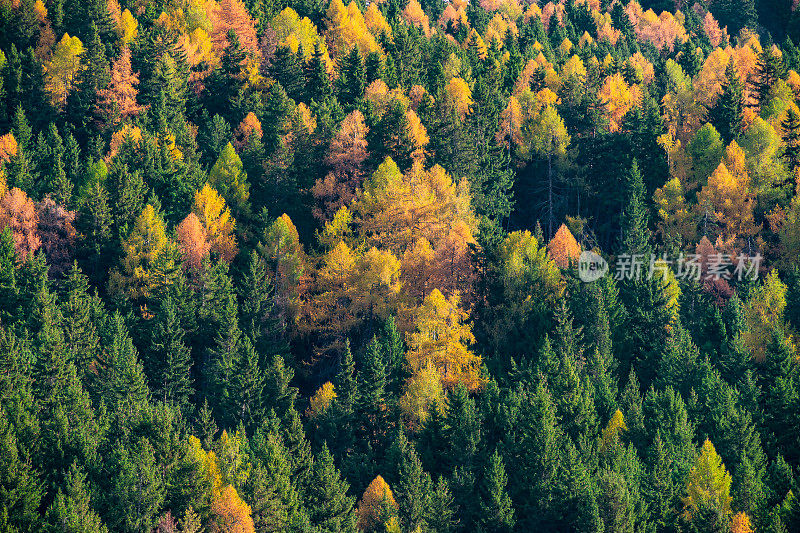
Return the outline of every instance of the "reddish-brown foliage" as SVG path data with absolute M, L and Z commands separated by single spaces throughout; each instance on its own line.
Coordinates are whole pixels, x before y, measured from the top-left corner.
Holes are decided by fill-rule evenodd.
M 49 273 L 53 276 L 60 276 L 68 271 L 72 262 L 74 248 L 77 236 L 73 223 L 75 219 L 76 213 L 68 210 L 62 206 L 57 204 L 50 198 L 46 198 L 35 205 L 38 217 L 38 232 L 41 243 L 41 248 L 45 254 L 50 267 Z
M 132 72 L 131 59 L 131 50 L 126 46 L 118 59 L 114 62 L 111 73 L 111 81 L 106 89 L 99 91 L 97 105 L 106 123 L 116 124 L 125 119 L 139 114 L 144 109 L 137 102 L 139 75 Z

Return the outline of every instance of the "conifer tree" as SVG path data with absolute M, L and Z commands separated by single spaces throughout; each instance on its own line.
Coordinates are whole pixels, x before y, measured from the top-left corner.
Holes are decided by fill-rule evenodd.
M 355 531 L 356 516 L 354 510 L 355 498 L 347 495 L 348 489 L 348 483 L 341 479 L 339 473 L 334 464 L 333 459 L 326 445 L 323 445 L 322 449 L 316 456 L 313 464 L 311 482 L 308 496 L 309 518 L 312 525 L 322 532 L 336 533 L 335 532 L 351 533 Z
M 209 184 L 220 193 L 227 203 L 238 213 L 246 213 L 248 209 L 247 202 L 249 198 L 249 186 L 246 175 L 243 170 L 242 162 L 230 142 L 223 149 L 209 173 Z
M 169 295 L 161 301 L 159 312 L 157 314 L 157 323 L 153 330 L 150 352 L 146 368 L 154 397 L 167 402 L 171 402 L 181 408 L 186 407 L 193 392 L 191 373 L 192 360 L 191 353 L 184 340 L 185 334 L 178 315 L 175 302 Z
M 706 508 L 719 511 L 724 519 L 731 513 L 730 507 L 731 499 L 730 494 L 731 478 L 715 449 L 712 443 L 707 439 L 704 443 L 694 466 L 690 472 L 686 484 L 686 497 L 684 498 L 685 512 L 692 518 L 698 511 L 702 512 Z
M 726 144 L 737 138 L 741 132 L 744 108 L 743 86 L 733 61 L 729 61 L 725 71 L 725 81 L 722 92 L 713 106 L 708 109 L 707 119 L 719 132 Z
M 110 335 L 106 348 L 106 355 L 98 383 L 102 399 L 109 408 L 117 410 L 121 416 L 129 416 L 146 408 L 149 402 L 150 394 L 143 370 L 143 366 L 139 359 L 123 317 L 117 313 L 112 319 Z
M 515 523 L 514 516 L 514 511 L 511 500 L 506 491 L 507 478 L 505 466 L 501 456 L 496 449 L 490 457 L 485 469 L 482 483 L 480 488 L 481 500 L 480 520 L 483 531 L 496 533 L 512 531 Z
M 648 211 L 645 203 L 645 190 L 638 164 L 634 159 L 627 180 L 627 199 L 622 216 L 623 252 L 629 254 L 644 254 L 649 250 L 648 239 L 649 232 L 648 227 Z
M 92 500 L 91 486 L 87 481 L 87 476 L 77 464 L 73 463 L 70 467 L 65 480 L 65 491 L 59 488 L 54 501 L 47 510 L 46 521 L 49 526 L 57 530 L 68 531 L 75 533 L 84 533 L 97 532 L 104 533 L 108 531 L 94 508 Z

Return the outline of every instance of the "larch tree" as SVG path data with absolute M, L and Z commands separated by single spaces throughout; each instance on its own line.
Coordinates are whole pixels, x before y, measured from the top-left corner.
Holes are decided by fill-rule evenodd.
M 774 330 L 784 328 L 784 314 L 787 303 L 787 286 L 780 279 L 776 270 L 772 270 L 767 276 L 762 285 L 755 289 L 746 303 L 744 311 L 746 328 L 742 331 L 742 339 L 745 345 L 751 352 L 757 361 L 763 361 L 766 354 L 766 350 Z
M 210 251 L 216 254 L 223 260 L 229 263 L 233 260 L 238 251 L 234 232 L 236 224 L 224 199 L 207 183 L 202 190 L 195 192 L 193 212 L 205 229 L 206 239 L 210 247 Z
M 548 235 L 553 235 L 555 218 L 554 213 L 554 181 L 553 158 L 565 155 L 570 139 L 563 121 L 553 105 L 547 105 L 532 125 L 531 147 L 533 151 L 547 160 L 547 172 L 548 194 L 547 206 L 548 212 Z
M 0 200 L 0 230 L 10 227 L 14 241 L 16 253 L 19 261 L 24 262 L 27 257 L 35 253 L 41 245 L 41 239 L 38 234 L 38 216 L 33 202 L 21 189 L 15 188 L 7 192 Z
M 686 484 L 686 496 L 683 500 L 686 514 L 691 517 L 700 510 L 707 507 L 720 511 L 724 516 L 728 516 L 731 511 L 730 505 L 731 501 L 730 491 L 732 479 L 721 459 L 710 440 L 706 439 L 695 462 L 688 476 Z
M 225 199 L 226 203 L 235 209 L 239 213 L 247 211 L 247 204 L 249 197 L 249 185 L 246 174 L 243 169 L 242 161 L 230 142 L 223 149 L 208 176 L 209 185 L 215 189 Z
M 358 526 L 361 530 L 370 530 L 381 525 L 383 503 L 387 502 L 393 509 L 397 509 L 397 504 L 394 498 L 392 491 L 389 486 L 379 474 L 369 485 L 364 492 L 357 508 Z
M 471 351 L 470 346 L 475 340 L 469 325 L 465 324 L 467 313 L 461 309 L 458 293 L 445 298 L 438 289 L 433 289 L 416 313 L 415 322 L 416 330 L 408 335 L 408 345 L 407 360 L 412 372 L 422 371 L 430 363 L 439 371 L 443 385 L 449 388 L 461 384 L 472 390 L 478 390 L 482 385 L 480 374 L 481 357 Z
M 195 213 L 191 213 L 176 227 L 176 234 L 181 254 L 182 254 L 184 267 L 197 271 L 201 269 L 204 261 L 210 252 L 211 246 L 207 239 L 206 230 L 202 223 Z
M 314 212 L 316 217 L 326 222 L 332 218 L 339 208 L 350 203 L 355 197 L 357 189 L 362 185 L 363 177 L 363 167 L 368 155 L 368 144 L 366 139 L 369 129 L 366 125 L 363 114 L 358 110 L 354 110 L 345 117 L 338 132 L 331 141 L 325 161 L 332 169 L 332 173 L 317 181 L 313 189 L 314 196 L 317 200 L 318 204 Z
M 46 88 L 51 97 L 52 104 L 62 108 L 66 101 L 67 96 L 73 85 L 81 68 L 81 56 L 84 52 L 83 43 L 76 37 L 71 37 L 65 33 L 61 40 L 57 44 L 51 60 L 47 65 Z
M 41 248 L 47 259 L 50 268 L 49 273 L 56 278 L 65 274 L 71 267 L 74 250 L 78 236 L 73 224 L 77 214 L 57 204 L 49 197 L 36 204 L 38 223 L 38 232 L 41 243 Z
M 111 82 L 107 87 L 99 91 L 97 104 L 100 114 L 108 125 L 114 125 L 131 117 L 135 117 L 145 108 L 137 103 L 139 76 L 132 72 L 131 57 L 131 50 L 126 46 L 122 51 L 119 58 L 113 64 L 111 70 Z
M 208 2 L 206 10 L 212 25 L 210 36 L 215 50 L 220 58 L 228 45 L 228 32 L 232 30 L 238 37 L 243 48 L 253 55 L 259 54 L 260 50 L 254 21 L 243 3 L 239 0 L 220 0 Z
M 212 499 L 211 506 L 212 520 L 210 526 L 210 531 L 217 533 L 255 533 L 254 523 L 251 514 L 251 507 L 244 502 L 238 494 L 235 488 L 229 484 L 222 489 L 217 496 Z
M 169 275 L 174 268 L 174 260 L 173 245 L 167 235 L 164 222 L 151 204 L 147 204 L 137 219 L 129 236 L 123 244 L 122 270 L 113 270 L 109 284 L 112 293 L 134 299 L 150 296 L 152 290 L 164 282 L 164 275 Z
M 581 252 L 580 247 L 574 237 L 565 224 L 562 224 L 547 246 L 548 252 L 553 261 L 562 269 L 568 269 L 572 263 L 576 265 Z

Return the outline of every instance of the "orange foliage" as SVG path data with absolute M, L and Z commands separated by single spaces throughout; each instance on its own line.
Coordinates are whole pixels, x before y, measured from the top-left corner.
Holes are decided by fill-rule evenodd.
M 196 214 L 191 213 L 177 226 L 176 231 L 180 250 L 184 260 L 184 266 L 197 271 L 201 269 L 203 264 L 203 260 L 208 256 L 211 247 L 206 238 L 206 231 Z
M 249 112 L 239 125 L 234 133 L 234 139 L 233 146 L 239 151 L 245 147 L 253 134 L 256 138 L 261 139 L 263 135 L 262 127 L 261 123 L 253 112 Z
M 709 11 L 705 16 L 703 22 L 703 28 L 713 47 L 715 48 L 727 42 L 728 38 L 726 29 L 721 29 L 718 23 L 711 13 Z
M 73 224 L 76 215 L 74 211 L 70 211 L 58 205 L 49 197 L 36 204 L 36 208 L 38 219 L 38 226 L 37 230 L 41 243 L 41 249 L 45 254 L 50 268 L 49 273 L 54 276 L 60 276 L 67 272 L 71 265 L 77 234 Z
M 345 116 L 339 131 L 331 142 L 325 163 L 332 167 L 333 172 L 317 182 L 312 190 L 314 196 L 320 204 L 315 208 L 314 215 L 322 221 L 328 221 L 341 206 L 349 204 L 355 196 L 356 190 L 360 186 L 363 179 L 362 166 L 368 155 L 366 136 L 369 130 L 364 121 L 364 117 L 358 109 Z
M 29 255 L 35 253 L 42 243 L 37 231 L 39 219 L 33 202 L 20 188 L 13 188 L 0 199 L 0 232 L 7 227 L 11 228 L 15 244 L 15 249 L 18 259 L 22 261 Z
M 562 224 L 548 244 L 548 252 L 553 261 L 562 269 L 568 268 L 571 262 L 576 263 L 580 255 L 581 251 L 580 247 L 576 240 L 566 225 Z
M 232 29 L 238 37 L 243 49 L 255 55 L 259 54 L 258 38 L 256 33 L 255 22 L 250 16 L 248 10 L 240 0 L 222 0 L 218 2 L 210 0 L 206 3 L 206 12 L 212 24 L 210 35 L 215 50 L 221 58 L 223 50 L 228 47 L 227 32 Z
M 118 124 L 121 120 L 138 115 L 144 108 L 136 103 L 138 93 L 137 86 L 139 82 L 139 75 L 132 72 L 131 59 L 131 52 L 129 48 L 124 47 L 120 56 L 114 63 L 111 72 L 111 81 L 108 87 L 99 91 L 97 105 L 110 124 Z
M 213 533 L 255 533 L 254 524 L 251 515 L 251 509 L 239 496 L 233 486 L 227 485 L 212 501 L 211 506 L 211 510 L 213 517 L 210 528 Z
M 429 24 L 429 18 L 425 13 L 417 0 L 410 0 L 403 11 L 403 16 L 407 22 L 422 29 L 427 38 L 431 36 L 431 30 Z

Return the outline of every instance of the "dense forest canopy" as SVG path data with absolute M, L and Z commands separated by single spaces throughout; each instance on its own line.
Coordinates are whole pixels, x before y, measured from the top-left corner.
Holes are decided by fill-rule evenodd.
M 800 8 L 791 0 L 527 0 L 117 0 L 0 0 L 0 532 L 414 532 L 792 532 L 800 530 L 800 49 Z M 586 257 L 599 270 L 588 278 Z

